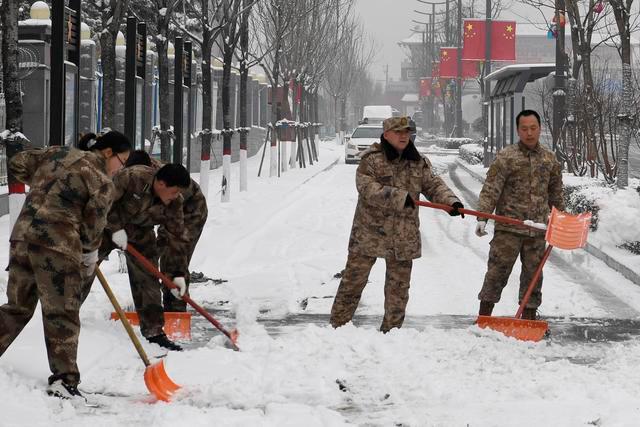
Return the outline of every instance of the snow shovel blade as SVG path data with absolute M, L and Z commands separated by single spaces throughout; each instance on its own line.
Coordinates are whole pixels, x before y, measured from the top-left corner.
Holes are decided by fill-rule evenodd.
M 527 320 L 505 317 L 481 316 L 477 318 L 476 324 L 481 328 L 488 328 L 502 333 L 507 336 L 515 338 L 524 341 L 530 341 L 539 342 L 544 336 L 548 329 L 548 322 L 540 320 Z
M 147 366 L 144 373 L 144 381 L 149 391 L 159 400 L 169 402 L 174 392 L 180 388 L 180 386 L 174 383 L 168 376 L 165 370 L 163 361 L 158 362 Z

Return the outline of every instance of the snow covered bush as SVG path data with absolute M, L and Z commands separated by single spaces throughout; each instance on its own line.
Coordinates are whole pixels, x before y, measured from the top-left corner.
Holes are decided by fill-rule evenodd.
M 460 146 L 459 151 L 459 157 L 467 163 L 472 165 L 479 164 L 483 162 L 484 150 L 482 145 L 475 143 L 468 143 Z
M 441 147 L 447 149 L 458 149 L 461 145 L 466 144 L 474 143 L 475 141 L 470 138 L 436 138 L 436 144 Z
M 640 213 L 640 192 L 635 188 L 621 189 L 590 179 L 573 179 L 568 183 L 564 184 L 564 196 L 567 211 L 576 214 L 589 211 L 592 215 L 591 230 L 597 231 L 600 239 L 612 242 L 617 246 L 640 256 Z

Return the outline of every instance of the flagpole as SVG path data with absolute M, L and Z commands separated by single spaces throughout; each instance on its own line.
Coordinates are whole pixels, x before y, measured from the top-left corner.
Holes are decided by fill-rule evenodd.
M 559 159 L 559 148 L 565 112 L 565 53 L 565 36 L 564 21 L 560 21 L 565 18 L 565 0 L 555 0 L 555 15 L 557 28 L 556 51 L 555 49 L 556 62 L 555 77 L 554 81 L 555 85 L 553 96 L 553 120 L 552 139 L 553 149 Z
M 491 49 L 492 13 L 492 7 L 491 0 L 486 0 L 485 41 L 485 63 L 483 76 L 484 92 L 483 108 L 484 124 L 484 150 L 483 163 L 485 167 L 488 167 L 494 159 L 490 158 L 489 151 L 493 156 L 493 140 L 492 135 L 489 134 L 490 110 L 489 112 L 491 96 L 491 84 L 486 78 L 491 72 Z
M 458 22 L 457 29 L 458 33 L 457 40 L 457 57 L 456 102 L 455 134 L 456 137 L 463 137 L 462 105 L 462 0 L 458 0 Z

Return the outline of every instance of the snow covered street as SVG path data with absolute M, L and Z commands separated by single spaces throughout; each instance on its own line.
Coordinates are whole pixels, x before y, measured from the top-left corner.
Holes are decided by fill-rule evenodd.
M 383 336 L 378 330 L 383 311 L 384 260 L 376 262 L 353 323 L 335 330 L 328 325 L 328 315 L 347 256 L 347 244 L 357 197 L 354 181 L 356 166 L 343 164 L 344 147 L 322 142 L 319 163 L 288 171 L 279 178 L 256 177 L 260 156 L 249 158 L 249 192 L 238 193 L 238 164 L 232 165 L 231 203 L 221 204 L 219 194 L 210 194 L 209 218 L 191 263 L 191 269 L 228 282 L 193 284 L 190 295 L 228 327 L 239 328 L 239 353 L 226 348 L 224 337 L 194 312 L 193 343 L 185 342 L 186 352 L 171 352 L 163 358 L 170 378 L 183 387 L 171 403 L 151 403 L 143 379 L 144 367 L 120 323 L 108 320 L 112 307 L 98 282 L 81 311 L 82 326 L 78 359 L 82 380 L 79 389 L 100 408 L 78 408 L 45 395 L 48 366 L 39 311 L 0 360 L 0 426 L 307 426 L 367 425 L 372 426 L 634 426 L 640 418 L 640 288 L 584 251 L 555 250 L 545 268 L 541 315 L 549 320 L 551 337 L 539 343 L 524 343 L 472 325 L 478 306 L 477 296 L 485 273 L 490 237 L 478 238 L 474 233 L 475 217 L 453 218 L 442 212 L 421 207 L 422 258 L 414 261 L 406 325 Z M 482 185 L 457 164 L 455 155 L 429 155 L 434 167 L 469 208 L 474 208 Z M 102 268 L 122 306 L 133 306 L 127 275 L 118 272 L 118 255 L 114 252 Z M 9 215 L 0 216 L 0 304 L 6 302 Z M 518 261 L 494 315 L 513 315 L 517 309 Z M 218 190 L 222 172 L 219 168 L 210 173 L 210 193 Z M 142 340 L 151 356 L 165 355 L 161 348 Z

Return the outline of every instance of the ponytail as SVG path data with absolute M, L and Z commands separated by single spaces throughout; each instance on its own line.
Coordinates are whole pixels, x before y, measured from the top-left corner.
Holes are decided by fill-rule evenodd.
M 109 148 L 111 148 L 114 153 L 121 153 L 130 151 L 132 147 L 128 138 L 123 134 L 117 131 L 110 131 L 99 136 L 94 133 L 88 133 L 82 136 L 78 143 L 78 148 L 83 151 L 98 150 L 103 150 Z

